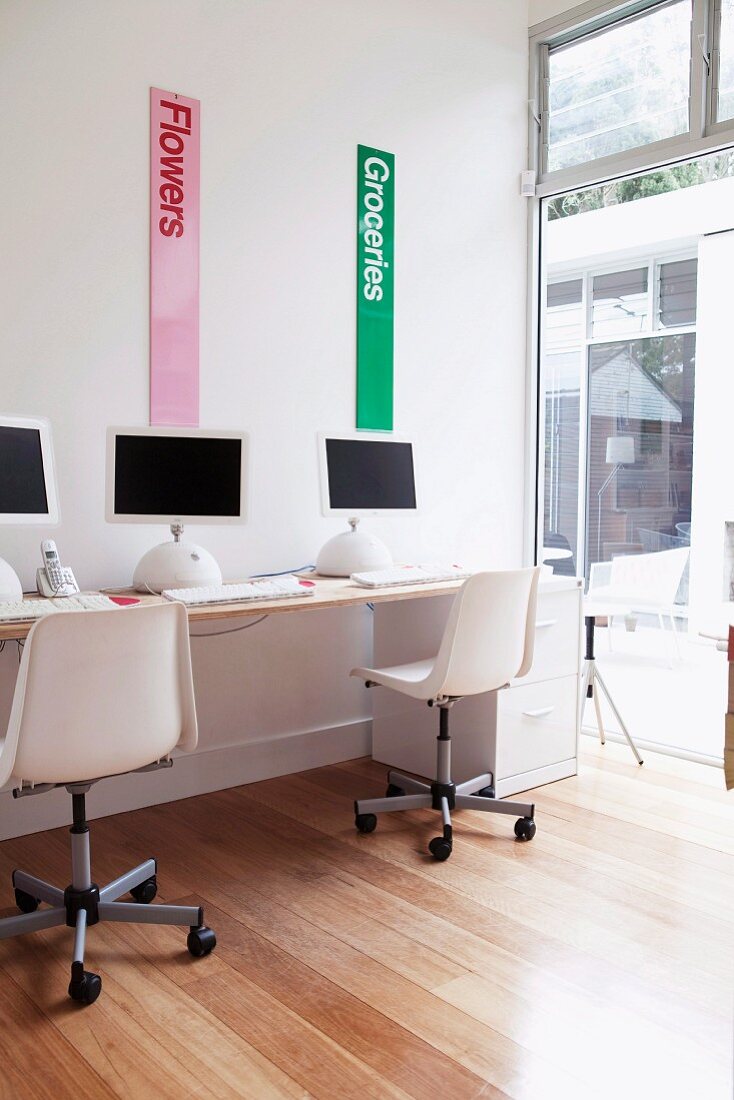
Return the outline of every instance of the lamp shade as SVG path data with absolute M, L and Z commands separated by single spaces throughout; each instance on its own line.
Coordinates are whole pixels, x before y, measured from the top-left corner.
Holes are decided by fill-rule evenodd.
M 616 436 L 608 437 L 606 447 L 606 464 L 632 464 L 635 460 L 634 436 L 630 435 L 620 435 Z

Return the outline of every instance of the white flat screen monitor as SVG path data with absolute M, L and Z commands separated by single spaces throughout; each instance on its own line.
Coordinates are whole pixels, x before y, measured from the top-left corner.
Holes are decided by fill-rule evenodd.
M 319 437 L 321 476 L 322 508 L 325 515 L 349 515 L 414 512 L 417 507 L 413 444 L 398 437 L 367 433 L 344 435 L 323 432 Z
M 0 416 L 0 524 L 56 524 L 58 520 L 58 504 L 55 481 L 50 425 L 46 419 Z
M 154 428 L 109 428 L 107 435 L 107 470 L 106 519 L 111 522 L 146 523 L 165 523 L 238 524 L 246 520 L 248 436 L 240 432 L 158 427 Z

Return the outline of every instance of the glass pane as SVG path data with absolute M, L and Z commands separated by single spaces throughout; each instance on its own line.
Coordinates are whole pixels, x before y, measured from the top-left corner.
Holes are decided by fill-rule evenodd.
M 721 0 L 721 19 L 719 65 L 719 89 L 717 111 L 717 119 L 722 120 L 734 118 L 734 0 Z
M 695 334 L 681 334 L 596 345 L 589 348 L 589 427 L 588 450 L 587 563 L 606 561 L 619 554 L 654 552 L 690 543 L 695 357 Z M 688 594 L 678 592 L 678 602 L 685 602 Z
M 558 170 L 687 132 L 689 127 L 688 112 L 691 0 L 681 0 L 549 52 L 549 129 L 548 172 Z
M 659 271 L 660 284 L 659 323 L 660 327 L 670 328 L 681 325 L 694 325 L 696 320 L 697 278 L 697 260 L 694 258 L 685 260 L 661 264 Z
M 558 196 L 548 201 L 547 210 L 550 221 L 635 202 L 650 197 L 707 184 L 716 180 L 734 177 L 734 152 L 730 149 L 705 157 L 660 169 L 640 176 L 610 181 L 601 185 Z M 659 208 L 656 217 L 662 217 Z
M 546 349 L 553 350 L 568 346 L 577 346 L 584 336 L 582 324 L 582 279 L 578 279 L 548 285 L 547 291 L 546 332 Z
M 577 555 L 579 452 L 580 386 L 583 357 L 582 347 L 584 338 L 583 309 L 583 283 L 581 278 L 548 284 L 545 320 L 545 350 L 543 376 L 545 412 L 544 531 L 541 560 L 548 560 L 556 572 L 575 576 Z
M 595 276 L 592 285 L 592 337 L 601 337 L 642 332 L 647 327 L 648 309 L 648 267 Z
M 539 260 L 543 274 L 539 390 L 538 560 L 557 573 L 575 569 L 587 579 L 594 604 L 609 605 L 605 585 L 614 584 L 626 613 L 601 619 L 597 636 L 598 665 L 629 728 L 679 750 L 713 756 L 721 752 L 715 709 L 720 703 L 721 668 L 713 648 L 702 647 L 699 631 L 716 617 L 723 596 L 734 592 L 734 510 L 725 454 L 733 405 L 728 306 L 730 275 L 734 267 L 734 232 L 727 232 L 734 207 L 734 157 L 728 152 L 542 202 Z M 622 736 L 620 726 L 601 700 L 605 726 Z M 586 733 L 595 732 L 594 709 L 587 705 L 583 722 Z M 713 702 L 704 722 L 696 712 L 704 699 Z M 615 327 L 606 335 L 598 335 L 603 325 Z
M 580 304 L 582 299 L 582 279 L 575 279 L 554 283 L 549 283 L 547 290 L 547 304 L 549 309 L 553 309 L 557 307 Z

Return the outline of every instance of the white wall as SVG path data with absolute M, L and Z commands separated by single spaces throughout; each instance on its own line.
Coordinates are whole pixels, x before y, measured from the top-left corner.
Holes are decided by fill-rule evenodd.
M 148 414 L 148 89 L 152 84 L 202 100 L 201 323 L 201 425 L 247 429 L 252 434 L 252 518 L 245 528 L 198 528 L 196 537 L 217 555 L 227 578 L 308 563 L 341 522 L 319 516 L 316 430 L 349 430 L 354 424 L 355 166 L 358 141 L 396 153 L 396 429 L 415 438 L 423 493 L 420 516 L 373 522 L 399 559 L 442 558 L 501 566 L 519 563 L 522 543 L 526 208 L 518 194 L 518 175 L 526 160 L 527 12 L 516 0 L 371 0 L 241 0 L 5 1 L 0 8 L 0 140 L 5 168 L 0 179 L 3 249 L 0 326 L 0 407 L 3 412 L 48 415 L 53 425 L 63 522 L 52 534 L 83 587 L 127 583 L 138 556 L 166 531 L 104 524 L 103 443 L 108 424 L 143 425 Z M 203 751 L 331 725 L 364 729 L 365 693 L 344 672 L 370 652 L 371 627 L 367 611 L 273 621 L 228 639 L 194 642 Z M 31 587 L 43 529 L 0 529 L 0 550 Z M 7 710 L 16 657 L 10 645 L 0 659 L 1 711 Z

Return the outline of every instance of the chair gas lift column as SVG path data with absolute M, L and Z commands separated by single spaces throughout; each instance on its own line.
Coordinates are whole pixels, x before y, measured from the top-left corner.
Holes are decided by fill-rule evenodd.
M 630 609 L 615 606 L 609 610 L 586 605 L 585 612 L 586 644 L 581 699 L 581 717 L 582 721 L 587 699 L 593 699 L 601 745 L 605 745 L 605 733 L 597 688 L 601 689 L 639 765 L 644 763 L 631 736 L 598 669 L 595 657 L 595 629 L 597 617 L 603 617 L 609 614 L 626 614 Z

